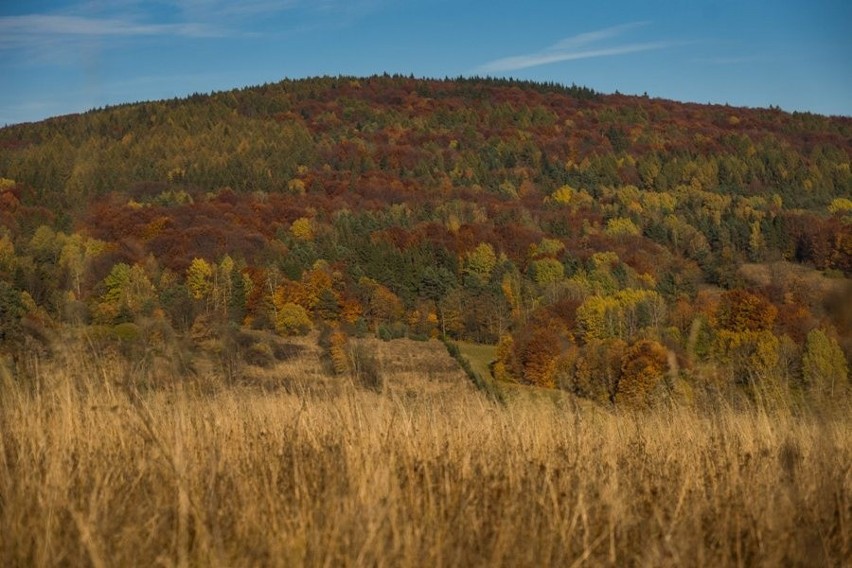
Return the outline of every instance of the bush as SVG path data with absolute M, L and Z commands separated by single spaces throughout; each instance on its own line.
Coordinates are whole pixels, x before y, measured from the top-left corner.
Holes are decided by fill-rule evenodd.
M 131 342 L 139 339 L 141 332 L 139 326 L 130 322 L 126 322 L 115 325 L 112 329 L 112 333 L 113 337 L 122 342 Z
M 267 368 L 272 366 L 275 360 L 272 349 L 268 343 L 263 342 L 259 342 L 252 345 L 245 350 L 243 357 L 246 363 L 258 367 Z
M 664 346 L 655 341 L 647 340 L 640 340 L 629 347 L 625 352 L 622 359 L 621 377 L 619 381 L 615 397 L 616 404 L 637 408 L 645 408 L 652 405 L 654 392 L 659 384 L 663 381 L 665 374 L 668 370 L 668 355 Z
M 341 375 L 348 373 L 352 370 L 352 364 L 351 360 L 349 338 L 346 332 L 338 328 L 323 324 L 318 337 L 318 346 L 321 348 L 323 361 L 327 369 L 330 374 Z
M 395 339 L 405 338 L 408 332 L 408 328 L 405 324 L 397 322 L 390 324 L 383 324 L 379 326 L 377 333 L 380 340 L 389 341 Z
M 312 323 L 307 312 L 303 307 L 293 303 L 285 303 L 278 311 L 276 319 L 276 330 L 283 335 L 305 335 L 310 331 Z

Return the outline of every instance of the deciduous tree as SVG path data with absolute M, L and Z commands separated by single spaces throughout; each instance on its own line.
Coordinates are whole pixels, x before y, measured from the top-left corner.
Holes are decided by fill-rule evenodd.
M 823 396 L 832 399 L 848 386 L 848 364 L 842 350 L 835 339 L 820 329 L 814 329 L 806 336 L 805 351 L 802 357 L 802 372 L 806 385 L 819 396 Z
M 201 258 L 194 258 L 191 263 L 186 272 L 186 285 L 192 296 L 195 300 L 200 300 L 207 299 L 212 291 L 214 270 L 210 263 Z
M 639 340 L 627 348 L 622 358 L 621 375 L 617 385 L 615 396 L 616 404 L 632 407 L 644 408 L 652 404 L 655 391 L 664 378 L 668 368 L 667 349 L 656 341 L 644 340 Z
M 278 332 L 283 335 L 304 335 L 308 333 L 312 325 L 310 318 L 306 310 L 301 306 L 291 302 L 286 302 L 277 311 L 275 325 Z

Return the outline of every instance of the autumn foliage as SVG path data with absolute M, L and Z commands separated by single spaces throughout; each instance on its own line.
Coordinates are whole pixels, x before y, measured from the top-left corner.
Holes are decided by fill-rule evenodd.
M 666 348 L 655 341 L 640 340 L 627 348 L 622 358 L 621 374 L 615 396 L 615 401 L 619 404 L 642 408 L 652 404 L 655 391 L 663 380 L 668 369 L 668 358 Z
M 217 354 L 240 353 L 239 334 L 251 330 L 298 336 L 327 325 L 346 334 L 425 339 L 441 336 L 499 346 L 492 369 L 498 379 L 547 388 L 563 388 L 605 404 L 645 405 L 662 391 L 754 396 L 769 385 L 803 399 L 810 391 L 847 392 L 852 337 L 844 310 L 852 264 L 852 145 L 852 119 L 780 111 L 686 104 L 649 98 L 599 94 L 584 88 L 496 79 L 423 80 L 387 75 L 367 78 L 313 78 L 169 101 L 139 103 L 0 129 L 0 302 L 2 351 L 17 358 L 54 329 L 73 328 L 112 337 L 155 320 L 188 340 L 198 323 L 220 335 Z

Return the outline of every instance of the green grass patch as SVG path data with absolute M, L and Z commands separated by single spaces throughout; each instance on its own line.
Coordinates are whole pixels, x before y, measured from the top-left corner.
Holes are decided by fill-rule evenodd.
M 456 343 L 461 353 L 469 362 L 473 370 L 481 376 L 484 380 L 492 381 L 493 379 L 490 368 L 490 364 L 496 359 L 496 346 L 492 345 L 463 342 L 460 341 Z

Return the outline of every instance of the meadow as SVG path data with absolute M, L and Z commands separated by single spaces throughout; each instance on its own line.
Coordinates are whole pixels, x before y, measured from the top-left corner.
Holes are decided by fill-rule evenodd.
M 5 366 L 0 374 L 0 563 L 5 566 L 533 566 L 842 566 L 852 557 L 852 435 L 848 412 L 818 413 L 720 407 L 711 411 L 671 406 L 644 413 L 625 413 L 578 402 L 567 394 L 550 397 L 511 395 L 500 405 L 476 390 L 435 342 L 376 344 L 386 381 L 380 393 L 362 388 L 345 378 L 322 376 L 308 356 L 286 362 L 253 381 L 227 385 L 209 371 L 153 388 L 139 386 L 140 367 L 81 350 L 30 363 L 27 381 Z M 432 364 L 416 358 L 419 348 Z

